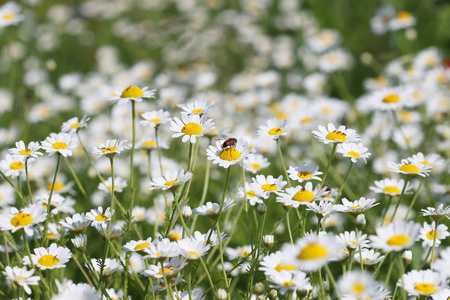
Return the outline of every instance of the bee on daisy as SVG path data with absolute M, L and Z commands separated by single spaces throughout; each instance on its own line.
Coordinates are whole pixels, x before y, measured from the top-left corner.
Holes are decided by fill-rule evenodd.
M 250 151 L 248 142 L 242 139 L 238 138 L 235 143 L 230 146 L 227 145 L 224 147 L 225 142 L 216 141 L 216 145 L 210 145 L 207 150 L 207 159 L 213 161 L 213 164 L 218 164 L 222 167 L 227 168 L 241 161 L 249 155 Z

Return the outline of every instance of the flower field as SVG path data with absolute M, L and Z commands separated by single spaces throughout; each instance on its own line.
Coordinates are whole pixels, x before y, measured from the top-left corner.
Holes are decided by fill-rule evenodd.
M 450 5 L 449 1 L 257 0 L 98 0 L 64 1 L 25 0 L 0 3 L 0 299 L 107 300 L 150 299 L 188 300 L 387 299 L 450 299 L 450 171 Z

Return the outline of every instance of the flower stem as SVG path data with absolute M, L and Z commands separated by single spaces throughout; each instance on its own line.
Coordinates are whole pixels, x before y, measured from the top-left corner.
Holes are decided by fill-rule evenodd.
M 25 169 L 27 185 L 29 198 L 30 199 L 30 203 L 33 204 L 32 194 L 31 187 L 29 179 L 28 166 L 28 156 L 25 161 Z
M 436 241 L 438 233 L 438 225 L 439 221 L 435 221 L 435 226 L 433 238 L 433 242 L 431 254 L 431 258 L 430 269 L 433 269 L 434 255 L 436 243 Z
M 198 206 L 202 206 L 204 203 L 205 202 L 208 189 L 209 185 L 210 169 L 210 164 L 211 164 L 210 160 L 207 160 L 206 165 L 205 176 L 204 181 L 202 194 L 200 202 Z M 194 215 L 192 219 L 191 231 L 192 231 L 196 228 L 195 227 L 198 217 L 198 215 Z
M 227 274 L 225 268 L 223 256 L 223 248 L 222 241 L 219 224 L 217 223 L 216 222 L 216 227 L 219 243 L 219 248 L 220 258 L 222 269 L 226 287 L 228 293 L 228 299 L 230 299 L 229 283 L 227 278 Z
M 410 212 L 412 209 L 418 196 L 420 190 L 423 184 L 423 180 L 420 180 L 419 186 L 417 190 L 414 195 L 410 205 L 404 219 L 406 221 Z
M 408 176 L 406 176 L 405 182 L 402 190 L 397 203 L 395 207 L 394 212 L 391 218 L 392 222 L 393 221 L 398 209 L 400 203 L 403 195 L 404 195 L 407 185 L 410 179 L 410 177 Z
M 47 204 L 47 216 L 44 225 L 44 231 L 43 236 L 44 242 L 47 247 L 48 243 L 48 239 L 47 236 L 48 224 L 51 214 L 51 201 L 54 189 L 55 183 L 56 183 L 56 179 L 60 164 L 61 156 L 60 154 L 57 154 L 57 163 L 55 172 L 51 188 Z
M 15 186 L 7 176 L 6 178 L 6 176 L 0 169 L 0 173 L 1 177 L 5 179 L 15 191 L 16 193 L 22 201 L 24 200 L 23 195 L 19 189 L 15 187 Z
M 293 243 L 293 239 L 291 230 L 290 219 L 290 215 L 289 217 L 291 209 L 289 207 L 289 209 L 286 214 L 286 220 L 288 231 L 290 242 L 292 245 Z
M 355 164 L 351 161 L 350 160 L 350 164 L 347 171 L 343 181 L 340 187 L 333 203 L 333 206 L 337 201 L 339 196 L 340 196 L 343 189 L 346 183 L 346 181 L 352 168 L 352 166 Z
M 280 159 L 282 163 L 283 168 L 288 184 L 289 187 L 291 187 L 291 183 L 288 175 L 285 163 L 283 157 L 280 144 L 279 139 L 276 139 L 276 143 L 277 143 L 278 150 L 280 157 Z
M 329 171 L 329 169 L 335 153 L 336 151 L 337 143 L 334 143 L 333 146 L 330 157 L 327 164 L 325 172 L 323 176 L 323 178 L 321 183 L 322 187 L 324 184 Z
M 389 197 L 387 205 L 384 211 L 380 226 L 383 226 L 386 216 L 387 212 L 388 211 L 390 206 L 392 202 L 393 196 L 389 195 Z
M 78 187 L 86 200 L 87 198 L 87 196 L 85 191 L 78 177 L 71 166 L 67 157 L 64 157 L 64 159 L 69 169 L 69 170 L 74 178 L 74 179 L 76 182 Z

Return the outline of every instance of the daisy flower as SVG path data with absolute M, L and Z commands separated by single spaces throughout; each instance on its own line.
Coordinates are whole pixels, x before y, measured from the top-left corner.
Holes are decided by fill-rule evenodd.
M 313 180 L 320 180 L 322 179 L 318 176 L 323 174 L 322 172 L 318 171 L 319 167 L 312 164 L 303 163 L 300 165 L 296 164 L 293 166 L 289 166 L 288 172 L 291 179 L 296 180 L 301 183 L 304 181 Z
M 28 236 L 33 236 L 34 232 L 32 226 L 41 222 L 45 221 L 47 215 L 46 211 L 42 206 L 38 204 L 33 205 L 28 207 L 23 208 L 20 210 L 14 207 L 10 207 L 8 212 L 3 211 L 3 212 L 0 216 L 0 228 L 3 230 L 11 230 L 11 232 L 15 232 L 23 228 Z
M 450 298 L 450 289 L 446 288 L 441 290 L 440 290 L 436 292 L 431 295 L 433 300 L 446 300 Z
M 33 262 L 33 264 L 43 270 L 47 269 L 64 268 L 66 263 L 69 261 L 72 256 L 71 252 L 68 248 L 62 247 L 58 247 L 56 243 L 52 243 L 49 248 L 40 247 L 33 250 L 35 254 L 31 254 L 31 258 Z M 23 265 L 30 265 L 30 260 L 29 256 L 23 256 Z
M 254 190 L 252 190 L 251 185 L 246 182 L 245 185 L 245 196 L 244 193 L 244 189 L 241 185 L 238 189 L 238 194 L 240 198 L 243 198 L 248 199 L 249 203 L 253 206 L 256 204 L 264 203 L 263 202 L 263 200 L 256 194 Z
M 124 232 L 124 228 L 125 222 L 124 220 L 119 220 L 116 222 L 111 224 L 110 230 L 109 233 L 109 237 L 112 241 L 112 239 L 116 239 L 121 236 Z M 107 233 L 105 229 L 101 226 L 97 226 L 95 227 L 99 234 L 104 238 L 106 238 Z
M 372 110 L 379 111 L 387 111 L 398 110 L 399 108 L 408 107 L 412 105 L 412 94 L 411 90 L 403 87 L 388 87 L 383 89 L 374 91 L 367 96 L 367 102 Z
M 117 194 L 118 191 L 119 193 L 123 191 L 123 189 L 127 187 L 127 181 L 123 179 L 120 177 L 115 177 L 114 180 L 114 190 Z M 99 183 L 98 188 L 100 190 L 110 194 L 112 190 L 112 177 L 109 177 L 108 179 L 103 182 L 105 183 Z
M 419 69 L 429 69 L 437 66 L 441 63 L 442 59 L 442 55 L 436 47 L 431 47 L 429 48 L 424 50 L 418 53 L 415 57 L 413 61 L 413 64 L 414 68 Z
M 114 157 L 116 154 L 120 154 L 122 151 L 130 149 L 130 148 L 127 144 L 126 146 L 127 140 L 118 139 L 114 139 L 110 140 L 107 140 L 106 143 L 102 143 L 95 147 L 93 147 L 94 151 L 92 153 L 97 155 L 97 159 L 103 156 L 110 158 Z
M 86 217 L 85 213 L 76 213 L 71 217 L 67 217 L 66 216 L 65 221 L 59 221 L 60 224 L 64 227 L 69 230 L 73 233 L 83 233 L 91 223 L 93 221 L 92 220 Z
M 171 257 L 178 256 L 180 253 L 178 245 L 176 242 L 171 242 L 169 239 L 165 238 L 164 239 L 158 240 L 146 247 L 142 249 L 145 252 L 146 256 L 144 256 L 144 259 L 151 258 L 155 258 L 159 260 L 164 260 Z
M 90 118 L 85 115 L 80 119 L 82 120 L 78 120 L 78 117 L 75 117 L 70 119 L 62 124 L 61 132 L 70 133 L 68 134 L 73 134 L 75 133 L 82 128 L 86 128 L 87 126 L 87 124 L 90 119 Z
M 365 197 L 361 197 L 360 199 L 353 202 L 348 201 L 348 199 L 344 198 L 342 200 L 343 205 L 336 205 L 335 207 L 336 211 L 345 212 L 350 214 L 356 217 L 357 215 L 365 213 L 365 211 L 379 204 L 375 198 L 371 199 L 366 199 Z
M 159 110 L 158 110 L 146 112 L 141 115 L 144 120 L 142 120 L 139 122 L 143 127 L 149 126 L 153 128 L 166 123 L 170 121 L 171 120 L 170 115 L 170 113 L 161 109 Z
M 113 104 L 117 103 L 120 105 L 130 102 L 130 101 L 141 102 L 143 98 L 154 98 L 154 97 L 156 90 L 148 90 L 148 87 L 143 87 L 142 89 L 136 86 L 129 86 L 121 92 L 120 91 L 116 91 L 113 93 L 117 96 L 110 97 L 108 100 L 112 102 Z
M 319 183 L 313 190 L 313 185 L 311 182 L 307 182 L 305 187 L 299 186 L 291 188 L 287 188 L 284 192 L 278 192 L 277 195 L 276 202 L 282 203 L 283 206 L 297 208 L 301 205 L 306 205 L 318 199 L 327 192 L 325 186 L 323 189 Z
M 264 169 L 271 165 L 267 158 L 260 154 L 249 154 L 243 161 L 245 170 L 254 173 L 252 174 L 256 174 L 263 169 Z
M 412 163 L 406 159 L 402 159 L 400 164 L 391 161 L 387 162 L 387 166 L 390 172 L 398 173 L 408 175 L 418 175 L 424 177 L 426 177 L 430 174 L 428 174 L 431 170 L 431 165 L 427 164 L 427 165 L 416 163 Z
M 181 113 L 181 120 L 176 117 L 170 122 L 171 125 L 170 130 L 175 132 L 172 136 L 173 138 L 182 137 L 182 142 L 190 141 L 192 143 L 196 143 L 197 138 L 202 136 L 209 131 L 214 127 L 214 123 L 212 119 L 207 119 L 206 113 L 201 116 L 197 114 L 191 115 L 185 113 Z
M 432 168 L 436 166 L 443 165 L 444 161 L 439 155 L 435 154 L 430 154 L 425 157 L 422 152 L 420 152 L 406 159 L 411 162 L 413 164 L 417 164 L 428 165 Z
M 413 270 L 408 273 L 403 275 L 401 279 L 399 279 L 397 285 L 402 288 L 407 292 L 409 296 L 429 296 L 438 291 L 443 289 L 447 287 L 446 278 L 440 274 L 431 270 Z
M 271 283 L 274 283 L 269 286 L 276 289 L 283 295 L 289 291 L 307 291 L 312 290 L 312 286 L 310 283 L 310 278 L 306 277 L 306 273 L 299 271 L 293 272 L 285 271 L 283 270 L 277 274 L 271 273 L 268 278 Z
M 354 271 L 346 272 L 337 282 L 337 286 L 339 293 L 343 299 L 385 299 L 385 297 L 381 298 L 375 297 L 376 294 L 379 293 L 379 289 L 383 289 L 383 284 L 379 282 L 375 281 L 372 275 L 363 272 L 358 270 L 359 271 Z
M 384 252 L 396 251 L 401 251 L 410 248 L 418 237 L 421 226 L 413 221 L 407 223 L 401 220 L 398 220 L 393 223 L 380 227 L 376 228 L 377 235 L 375 237 L 374 235 L 370 236 L 371 246 L 375 248 L 380 249 Z
M 193 240 L 189 238 L 188 238 L 177 241 L 180 253 L 181 257 L 182 256 L 189 262 L 195 261 L 207 254 L 211 247 L 209 244 L 201 242 L 202 241 Z
M 294 245 L 290 244 L 286 244 L 282 247 L 281 251 L 286 258 L 286 262 L 295 264 L 298 269 L 305 271 L 317 271 L 330 260 L 335 258 L 336 256 L 344 247 L 331 232 L 319 235 L 312 233 L 306 238 L 299 239 Z
M 281 251 L 277 251 L 277 252 L 271 254 L 264 257 L 263 258 L 260 262 L 261 268 L 260 266 L 259 270 L 263 271 L 266 276 L 270 276 L 272 274 L 276 274 L 282 271 L 288 271 L 292 272 L 296 270 L 296 268 L 295 264 L 286 262 L 286 259 Z
M 367 267 L 383 261 L 383 260 L 385 256 L 382 256 L 380 252 L 376 252 L 372 249 L 361 249 L 361 253 L 357 250 L 354 256 L 354 261 L 358 264 L 362 263 L 361 262 L 361 256 L 362 258 L 362 262 L 365 267 Z
M 78 249 L 82 251 L 83 251 L 86 249 L 87 243 L 87 235 L 85 234 L 80 234 L 71 239 L 72 244 Z
M 365 163 L 367 163 L 367 158 L 371 156 L 371 152 L 368 152 L 368 148 L 364 147 L 362 143 L 346 143 L 344 144 L 339 144 L 336 149 L 337 152 L 343 154 L 344 157 L 348 157 L 351 159 L 352 163 L 355 163 L 360 159 L 364 160 Z
M 450 234 L 448 231 L 448 227 L 447 226 L 443 224 L 439 224 L 437 228 L 437 234 L 435 230 L 436 228 L 436 223 L 433 221 L 431 225 L 425 222 L 423 223 L 423 227 L 421 228 L 419 233 L 420 235 L 420 239 L 423 240 L 422 245 L 423 248 L 428 247 L 433 247 L 434 237 L 436 234 L 435 246 L 437 247 L 441 244 L 441 240 L 445 240 Z
M 339 126 L 336 130 L 335 124 L 329 123 L 327 128 L 321 125 L 318 126 L 319 131 L 316 130 L 312 131 L 316 138 L 325 144 L 334 143 L 343 143 L 358 142 L 360 139 L 359 135 L 356 131 L 352 129 L 348 129 L 343 125 Z
M 30 142 L 27 147 L 23 141 L 20 141 L 15 143 L 16 148 L 14 148 L 8 149 L 9 154 L 10 153 L 14 156 L 24 156 L 22 157 L 27 158 L 31 157 L 36 158 L 40 155 L 44 154 L 38 151 L 41 147 L 40 148 L 39 142 Z
M 227 168 L 239 162 L 246 157 L 250 152 L 250 150 L 248 142 L 238 137 L 236 144 L 234 146 L 228 147 L 223 148 L 221 141 L 217 141 L 215 147 L 214 145 L 210 145 L 207 150 L 207 159 L 213 161 L 213 164 L 218 164 L 222 167 Z
M 148 247 L 152 242 L 152 238 L 150 237 L 145 240 L 141 240 L 135 241 L 133 240 L 125 244 L 122 248 L 124 251 L 131 252 L 136 252 L 142 255 L 145 255 L 144 249 Z
M 76 148 L 78 145 L 75 139 L 70 135 L 66 133 L 51 133 L 41 144 L 41 148 L 45 150 L 49 155 L 50 158 L 55 154 L 61 155 L 65 157 L 72 155 L 72 149 Z
M 166 171 L 164 176 L 159 177 L 152 179 L 154 180 L 150 182 L 151 188 L 150 186 L 150 190 L 159 189 L 166 190 L 170 190 L 176 188 L 191 179 L 192 175 L 193 175 L 192 172 L 187 171 L 189 172 L 184 173 L 184 169 L 183 169 L 179 171 Z
M 367 234 L 362 234 L 362 232 L 358 232 L 357 235 L 355 231 L 350 231 L 352 232 L 345 231 L 344 233 L 340 233 L 338 237 L 342 242 L 348 249 L 356 249 L 360 247 L 363 248 L 368 247 L 369 240 L 367 240 Z
M 210 244 L 212 247 L 215 246 L 219 245 L 219 237 L 217 231 L 213 230 L 211 234 L 211 229 L 204 234 L 200 233 L 202 232 L 196 231 L 194 232 L 193 237 L 194 239 L 201 242 Z M 226 233 L 221 232 L 220 236 L 222 241 L 224 241 L 228 239 Z
M 287 120 L 285 119 L 281 121 L 279 119 L 275 118 L 267 121 L 266 125 L 262 125 L 258 128 L 257 132 L 257 136 L 262 136 L 271 138 L 275 140 L 279 138 L 281 136 L 285 136 L 292 128 L 291 126 L 287 124 Z
M 404 188 L 405 181 L 402 179 L 391 179 L 387 178 L 382 180 L 374 182 L 375 186 L 376 187 L 370 187 L 368 188 L 376 193 L 380 193 L 392 196 L 396 196 L 401 194 L 402 189 Z M 412 192 L 413 187 L 409 181 L 406 186 L 404 194 L 408 194 Z
M 100 294 L 96 291 L 94 287 L 92 287 L 88 284 L 82 283 L 78 283 L 80 284 L 74 284 L 72 285 L 67 289 L 52 297 L 52 300 L 62 300 L 87 299 L 92 300 L 96 299 L 101 299 Z
M 146 217 L 147 211 L 147 209 L 143 207 L 139 206 L 134 206 L 132 212 L 133 221 L 137 222 L 141 222 L 145 220 L 147 216 Z
M 122 270 L 122 266 L 119 260 L 118 259 L 114 259 L 106 258 L 103 265 L 103 269 L 101 271 L 102 263 L 102 259 L 98 259 L 92 258 L 91 260 L 91 264 L 94 268 L 94 271 L 100 275 L 101 273 L 103 277 L 108 277 L 120 270 Z M 86 268 L 90 269 L 90 267 L 86 264 Z
M 403 29 L 414 26 L 416 24 L 416 20 L 415 18 L 410 12 L 406 11 L 400 11 L 389 21 L 388 26 L 390 30 L 395 31 Z
M 92 221 L 91 226 L 96 227 L 102 227 L 103 229 L 107 229 L 108 223 L 111 219 L 112 215 L 114 214 L 114 210 L 111 211 L 111 209 L 109 206 L 103 213 L 103 208 L 104 207 L 100 206 L 96 209 L 91 209 L 91 211 L 87 213 L 86 214 L 86 219 L 90 220 Z
M 17 4 L 14 2 L 7 2 L 0 7 L 0 28 L 9 26 L 14 25 L 15 25 L 20 22 L 24 19 L 24 16 L 20 14 L 21 7 Z
M 20 286 L 24 288 L 24 289 L 27 294 L 31 294 L 30 284 L 31 285 L 38 285 L 41 278 L 40 276 L 31 276 L 34 274 L 35 270 L 33 269 L 29 270 L 25 268 L 20 268 L 16 266 L 15 265 L 12 269 L 10 266 L 6 266 L 4 271 L 2 272 L 10 282 Z
M 349 53 L 341 49 L 335 49 L 337 50 L 332 50 L 320 56 L 318 61 L 319 69 L 327 73 L 333 72 L 339 70 L 346 69 L 350 66 L 352 62 L 352 58 Z
M 283 181 L 283 177 L 281 174 L 278 178 L 274 178 L 271 174 L 266 177 L 263 175 L 256 175 L 256 177 L 251 179 L 253 182 L 250 186 L 251 190 L 254 190 L 256 194 L 257 195 L 265 199 L 269 198 L 270 194 L 275 193 L 281 190 L 287 183 L 287 181 Z
M 6 155 L 4 160 L 0 161 L 0 168 L 5 175 L 6 176 L 11 176 L 12 178 L 16 178 L 18 177 L 25 172 L 25 163 L 26 157 L 22 156 L 14 155 Z
M 178 256 L 174 256 L 167 262 L 167 261 L 163 262 L 164 272 L 167 278 L 171 278 L 177 275 L 187 264 L 186 260 L 184 257 Z M 159 278 L 157 279 L 163 278 L 163 274 L 160 263 L 157 265 L 151 265 L 150 264 L 149 269 L 145 270 L 140 274 L 144 276 L 146 277 L 157 278 Z
M 206 204 L 194 209 L 193 208 L 193 213 L 199 215 L 203 215 L 213 219 L 217 218 L 219 214 L 220 208 L 221 205 L 217 203 L 207 202 Z M 234 200 L 225 198 L 223 205 L 222 210 L 220 213 L 222 214 L 229 209 L 235 205 Z
M 214 103 L 210 104 L 205 100 L 200 100 L 186 104 L 179 104 L 178 107 L 180 107 L 185 113 L 190 114 L 198 114 L 198 115 L 202 114 L 206 114 L 214 105 Z
M 327 218 L 329 217 L 331 213 L 335 211 L 335 207 L 332 203 L 332 202 L 325 200 L 320 200 L 319 203 L 315 202 L 311 202 L 307 204 L 307 206 L 306 210 L 311 211 L 316 214 L 317 218 Z
M 439 204 L 438 208 L 437 209 L 433 207 L 427 207 L 427 209 L 422 209 L 421 211 L 421 215 L 424 216 L 429 216 L 434 220 L 438 220 L 445 216 L 449 217 L 448 216 L 450 213 L 450 206 L 447 206 L 445 209 L 443 204 Z
M 203 296 L 203 291 L 199 288 L 194 288 L 191 294 L 189 294 L 189 291 L 177 291 L 179 292 L 174 291 L 173 294 L 173 295 L 175 299 L 184 300 L 204 300 L 205 298 L 204 294 Z

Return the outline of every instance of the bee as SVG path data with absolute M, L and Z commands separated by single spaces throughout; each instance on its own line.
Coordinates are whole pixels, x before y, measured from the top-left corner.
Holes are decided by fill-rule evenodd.
M 237 139 L 235 138 L 228 138 L 228 139 L 224 141 L 222 145 L 222 149 L 230 148 L 234 148 L 236 147 Z

